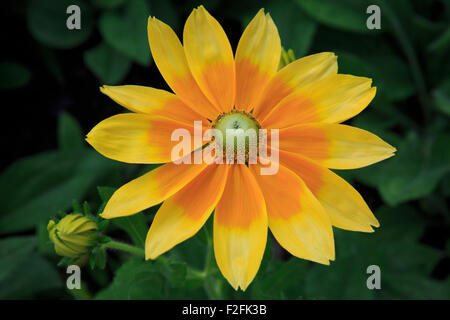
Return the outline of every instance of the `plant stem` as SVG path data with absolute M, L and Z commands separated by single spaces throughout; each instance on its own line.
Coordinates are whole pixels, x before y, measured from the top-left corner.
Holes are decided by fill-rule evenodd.
M 131 245 L 116 241 L 113 240 L 103 245 L 106 248 L 110 248 L 128 252 L 136 255 L 145 257 L 145 250 Z M 200 271 L 190 267 L 187 267 L 187 276 L 191 279 L 206 280 L 206 271 Z M 163 256 L 158 257 L 158 261 L 164 264 L 168 263 L 168 259 Z
M 213 266 L 212 246 L 212 242 L 210 238 L 207 239 L 209 244 L 208 249 L 207 260 L 204 271 L 200 271 L 190 267 L 187 267 L 187 278 L 205 281 L 204 287 L 210 299 L 220 299 L 214 287 L 213 279 L 209 274 L 212 266 Z M 102 247 L 115 249 L 128 252 L 140 256 L 145 257 L 145 253 L 144 249 L 120 242 L 113 240 L 102 245 L 104 246 Z M 158 261 L 164 264 L 168 263 L 168 259 L 163 256 L 158 257 Z
M 103 245 L 106 248 L 111 248 L 124 251 L 135 254 L 141 256 L 145 257 L 145 253 L 144 249 L 140 248 L 127 244 L 116 241 L 110 241 Z

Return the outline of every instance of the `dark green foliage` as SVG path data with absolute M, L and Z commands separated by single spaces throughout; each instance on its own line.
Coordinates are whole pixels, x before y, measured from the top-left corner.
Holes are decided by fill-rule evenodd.
M 25 48 L 33 57 L 14 56 L 5 49 L 8 58 L 0 62 L 0 91 L 7 94 L 34 94 L 34 105 L 7 104 L 5 108 L 19 108 L 25 115 L 30 108 L 48 108 L 46 116 L 55 118 L 55 149 L 50 151 L 46 144 L 39 153 L 18 159 L 0 172 L 0 299 L 30 298 L 141 299 L 450 299 L 450 280 L 448 266 L 450 251 L 450 120 L 450 1 L 396 0 L 285 0 L 213 1 L 97 0 L 28 0 L 23 8 L 17 10 L 29 38 Z M 337 259 L 326 266 L 292 257 L 280 248 L 271 234 L 258 275 L 245 292 L 233 290 L 218 270 L 211 247 L 213 228 L 212 217 L 194 237 L 178 245 L 155 261 L 106 247 L 112 239 L 144 249 L 146 236 L 158 205 L 132 216 L 106 220 L 99 216 L 109 199 L 119 186 L 158 166 L 125 165 L 102 156 L 85 143 L 84 136 L 93 124 L 121 110 L 98 91 L 98 85 L 149 85 L 166 88 L 152 60 L 147 38 L 147 18 L 154 16 L 172 26 L 181 39 L 184 20 L 193 7 L 202 4 L 222 23 L 235 49 L 243 29 L 261 7 L 269 12 L 278 28 L 284 49 L 293 49 L 297 58 L 322 51 L 336 52 L 340 72 L 372 78 L 378 93 L 368 108 L 347 123 L 376 134 L 397 148 L 396 156 L 366 168 L 336 171 L 358 189 L 381 223 L 374 233 L 351 232 L 334 228 Z M 73 211 L 92 216 L 102 234 L 88 258 L 75 261 L 57 256 L 45 230 L 50 219 Z M 36 92 L 41 73 L 45 73 L 49 91 L 61 89 L 61 96 L 79 97 L 71 107 L 47 105 Z M 65 266 L 76 262 L 82 266 L 83 281 L 91 291 L 71 292 L 65 288 Z M 71 4 L 80 5 L 82 14 L 82 29 L 70 31 L 66 27 L 66 7 Z M 366 9 L 371 3 L 381 7 L 381 30 L 368 30 Z M 381 290 L 369 290 L 366 285 L 369 265 L 378 265 L 381 271 Z M 83 119 L 81 108 L 89 109 L 90 119 Z M 92 94 L 86 93 L 86 86 L 94 87 L 95 95 L 91 103 Z M 26 128 L 13 128 L 15 132 Z

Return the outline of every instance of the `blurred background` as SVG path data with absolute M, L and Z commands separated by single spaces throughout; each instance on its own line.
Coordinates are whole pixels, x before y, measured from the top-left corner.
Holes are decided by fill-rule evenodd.
M 361 0 L 215 1 L 177 0 L 17 0 L 1 2 L 1 29 L 0 90 L 2 99 L 2 122 L 0 192 L 0 299 L 213 299 L 204 289 L 207 282 L 216 286 L 219 298 L 258 299 L 450 299 L 450 123 L 450 0 L 399 0 L 391 1 Z M 73 203 L 87 201 L 94 212 L 105 200 L 105 187 L 115 188 L 149 170 L 151 166 L 123 164 L 102 157 L 84 142 L 84 135 L 100 121 L 125 110 L 98 91 L 100 85 L 133 84 L 168 89 L 153 61 L 148 47 L 146 31 L 147 17 L 152 15 L 171 25 L 180 37 L 185 20 L 193 8 L 202 3 L 222 24 L 234 49 L 245 26 L 262 6 L 270 13 L 278 27 L 284 49 L 292 48 L 297 58 L 322 51 L 333 51 L 338 55 L 339 72 L 371 77 L 378 88 L 376 97 L 369 107 L 349 123 L 375 133 L 398 149 L 396 157 L 363 169 L 337 172 L 358 189 L 379 220 L 381 227 L 371 234 L 335 230 L 336 261 L 324 266 L 294 258 L 280 248 L 270 234 L 262 265 L 255 280 L 245 292 L 234 292 L 215 268 L 205 283 L 190 278 L 188 268 L 203 269 L 207 250 L 205 233 L 211 231 L 211 222 L 197 235 L 166 254 L 169 262 L 163 266 L 147 263 L 126 253 L 108 250 L 106 267 L 92 269 L 86 264 L 82 269 L 82 290 L 68 290 L 65 285 L 67 275 L 65 268 L 56 266 L 60 258 L 55 253 L 46 231 L 47 221 L 61 211 L 71 212 Z M 108 227 L 108 236 L 143 247 L 143 241 L 157 206 L 133 217 L 114 220 Z M 376 3 L 381 9 L 381 30 L 370 30 L 366 27 L 367 7 Z M 66 8 L 73 3 L 81 7 L 81 30 L 68 30 Z M 366 268 L 377 264 L 381 270 L 381 290 L 368 290 Z

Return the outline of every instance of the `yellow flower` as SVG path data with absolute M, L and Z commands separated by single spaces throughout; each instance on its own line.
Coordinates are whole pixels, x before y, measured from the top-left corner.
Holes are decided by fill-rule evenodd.
M 102 121 L 87 135 L 87 140 L 97 151 L 110 158 L 127 163 L 167 163 L 120 187 L 106 205 L 102 218 L 113 218 L 131 215 L 162 202 L 148 233 L 146 241 L 146 259 L 154 259 L 199 231 L 214 209 L 214 248 L 216 261 L 223 275 L 235 289 L 246 289 L 258 271 L 265 247 L 269 227 L 278 242 L 294 256 L 324 264 L 335 258 L 332 226 L 348 230 L 370 232 L 379 224 L 360 194 L 350 184 L 328 169 L 349 169 L 363 167 L 393 156 L 395 149 L 373 134 L 350 126 L 339 124 L 361 112 L 375 96 L 376 87 L 371 87 L 371 79 L 337 73 L 337 58 L 333 53 L 325 52 L 298 59 L 278 71 L 281 49 L 277 28 L 269 15 L 260 10 L 244 31 L 234 55 L 222 26 L 200 5 L 187 19 L 183 34 L 183 46 L 171 27 L 153 17 L 148 20 L 148 37 L 153 58 L 164 78 L 175 94 L 153 88 L 138 86 L 103 86 L 102 92 L 134 113 L 119 114 Z M 279 129 L 279 171 L 273 175 L 260 175 L 261 164 L 175 164 L 170 157 L 176 142 L 170 140 L 174 129 L 183 128 L 193 133 L 195 121 L 201 121 L 205 130 L 236 114 L 240 115 L 237 123 L 250 127 Z
M 96 243 L 98 227 L 94 221 L 87 217 L 81 214 L 69 214 L 56 223 L 55 221 L 51 220 L 49 222 L 47 228 L 50 240 L 54 243 L 56 253 L 61 256 L 72 258 L 77 258 L 88 253 L 89 249 Z

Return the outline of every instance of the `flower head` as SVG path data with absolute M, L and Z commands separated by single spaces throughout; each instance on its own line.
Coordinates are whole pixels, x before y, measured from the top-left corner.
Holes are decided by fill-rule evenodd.
M 235 289 L 246 289 L 258 271 L 264 251 L 269 227 L 278 242 L 294 256 L 324 264 L 334 259 L 334 244 L 332 226 L 348 230 L 370 232 L 379 224 L 360 194 L 349 184 L 329 169 L 349 169 L 363 167 L 393 156 L 395 149 L 373 134 L 341 123 L 362 111 L 375 96 L 376 88 L 371 86 L 371 79 L 337 73 L 337 58 L 332 52 L 319 53 L 296 60 L 279 70 L 281 44 L 277 29 L 269 14 L 259 11 L 244 31 L 234 55 L 226 35 L 220 24 L 201 6 L 191 13 L 184 26 L 183 45 L 170 27 L 152 16 L 148 22 L 148 36 L 153 59 L 174 94 L 163 90 L 139 86 L 103 86 L 101 91 L 132 112 L 114 116 L 99 123 L 87 136 L 87 141 L 98 151 L 109 158 L 130 163 L 167 163 L 118 188 L 107 204 L 101 217 L 112 218 L 131 215 L 162 202 L 148 233 L 146 241 L 146 259 L 154 259 L 195 234 L 203 225 L 214 210 L 214 248 L 216 261 L 223 275 Z M 257 153 L 259 162 L 238 164 L 226 162 L 175 162 L 172 151 L 178 142 L 172 140 L 172 133 L 178 128 L 195 135 L 194 121 L 200 124 L 200 136 L 209 129 L 219 130 L 253 128 L 269 129 L 267 140 L 273 142 L 276 131 L 279 142 L 275 148 L 272 144 L 268 154 Z M 215 140 L 203 141 L 188 145 L 187 159 L 195 158 L 202 146 L 215 144 Z M 275 174 L 263 176 L 261 169 L 274 163 L 279 167 Z
M 96 244 L 98 233 L 98 228 L 96 223 L 88 217 L 78 213 L 79 214 L 69 214 L 62 218 L 58 223 L 53 220 L 50 220 L 47 226 L 50 240 L 54 243 L 56 253 L 61 256 L 72 258 L 78 258 L 88 253 L 90 248 Z

